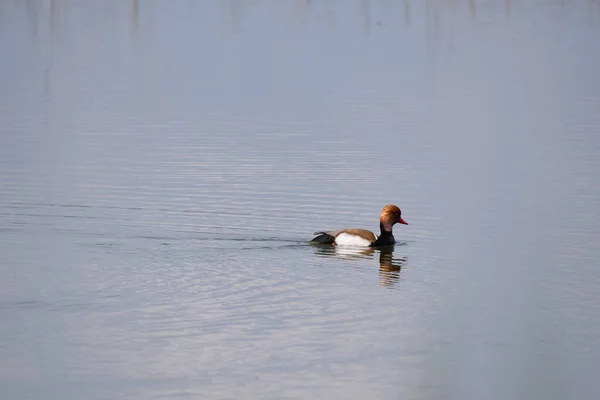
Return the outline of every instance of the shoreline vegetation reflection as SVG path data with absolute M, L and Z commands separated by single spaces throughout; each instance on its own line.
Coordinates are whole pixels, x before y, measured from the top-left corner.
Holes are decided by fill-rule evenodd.
M 493 21 L 507 23 L 517 14 L 520 8 L 532 6 L 533 1 L 517 2 L 513 0 L 502 0 L 494 2 L 485 2 L 481 0 L 427 0 L 423 2 L 408 0 L 397 2 L 366 0 L 358 0 L 349 5 L 343 1 L 337 4 L 312 0 L 298 0 L 294 3 L 275 5 L 258 2 L 248 2 L 228 0 L 219 2 L 222 32 L 243 33 L 251 19 L 251 11 L 257 7 L 289 7 L 284 11 L 288 19 L 297 20 L 301 24 L 306 24 L 309 18 L 326 25 L 328 29 L 335 30 L 341 27 L 337 13 L 351 13 L 351 17 L 357 19 L 357 24 L 367 37 L 376 28 L 401 24 L 408 28 L 419 19 L 423 19 L 426 34 L 438 39 L 441 25 L 454 23 L 455 14 L 465 13 L 473 24 L 488 24 Z M 5 25 L 22 7 L 30 26 L 33 34 L 41 38 L 49 34 L 50 38 L 59 38 L 61 33 L 69 29 L 70 20 L 82 16 L 73 10 L 91 7 L 98 8 L 98 17 L 108 22 L 123 20 L 130 25 L 131 32 L 136 32 L 142 29 L 151 29 L 154 24 L 156 8 L 161 6 L 158 2 L 133 0 L 126 2 L 101 2 L 93 4 L 70 0 L 14 0 L 2 2 L 0 6 L 0 24 Z M 588 23 L 600 25 L 600 2 L 595 0 L 582 0 L 586 4 L 585 17 Z M 566 10 L 583 3 L 560 1 L 547 6 Z M 189 3 L 190 13 L 199 13 L 204 5 L 193 3 Z M 555 18 L 569 18 L 569 12 L 556 13 Z

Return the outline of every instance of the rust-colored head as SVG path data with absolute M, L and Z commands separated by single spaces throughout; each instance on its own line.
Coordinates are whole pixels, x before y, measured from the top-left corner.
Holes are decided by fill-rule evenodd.
M 400 208 L 395 205 L 386 205 L 383 209 L 381 213 L 380 219 L 380 223 L 384 226 L 386 231 L 391 231 L 394 224 L 397 223 L 408 225 L 406 221 L 401 218 L 401 212 Z

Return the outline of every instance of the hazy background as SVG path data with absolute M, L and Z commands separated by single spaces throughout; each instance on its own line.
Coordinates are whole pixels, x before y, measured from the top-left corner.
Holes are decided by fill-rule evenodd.
M 600 135 L 600 1 L 443 1 L 136 1 L 0 0 L 0 398 L 9 399 L 289 398 L 458 399 L 600 399 L 600 266 Z M 395 227 L 397 244 L 391 252 L 315 248 L 306 244 L 315 230 L 357 227 L 377 230 L 379 211 L 387 203 L 399 204 L 409 225 Z

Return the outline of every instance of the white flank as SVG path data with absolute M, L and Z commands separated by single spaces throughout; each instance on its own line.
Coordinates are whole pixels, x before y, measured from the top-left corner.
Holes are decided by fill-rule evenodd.
M 335 242 L 337 245 L 358 246 L 370 246 L 370 241 L 359 236 L 346 233 L 341 233 L 336 237 Z

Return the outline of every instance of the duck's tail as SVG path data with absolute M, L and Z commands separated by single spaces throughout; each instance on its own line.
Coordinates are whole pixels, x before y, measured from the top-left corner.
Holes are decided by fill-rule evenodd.
M 322 232 L 315 232 L 314 234 L 319 236 L 317 236 L 310 241 L 310 243 L 327 244 L 333 244 L 335 241 L 336 232 L 324 232 L 320 231 Z

